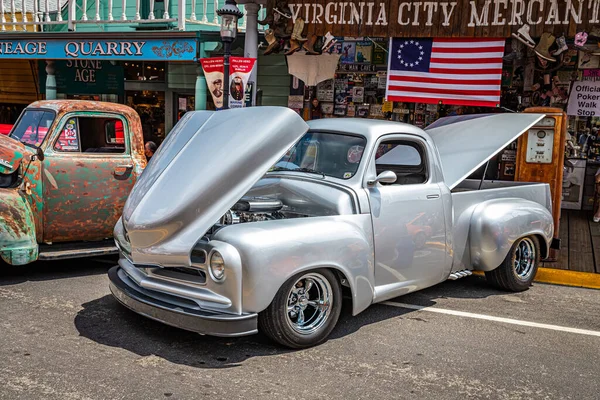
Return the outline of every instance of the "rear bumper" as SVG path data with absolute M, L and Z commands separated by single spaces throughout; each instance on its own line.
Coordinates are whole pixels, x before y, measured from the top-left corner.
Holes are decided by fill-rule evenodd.
M 116 266 L 109 270 L 110 290 L 115 298 L 126 307 L 139 314 L 154 320 L 179 328 L 207 335 L 231 337 L 249 335 L 257 333 L 257 313 L 240 315 L 228 314 L 219 314 L 177 306 L 149 296 L 124 281 L 122 267 Z

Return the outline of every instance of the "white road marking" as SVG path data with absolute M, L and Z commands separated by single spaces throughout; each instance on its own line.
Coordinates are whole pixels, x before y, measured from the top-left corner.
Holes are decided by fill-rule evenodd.
M 600 337 L 600 331 L 596 331 L 569 327 L 525 321 L 513 319 L 466 312 L 447 309 L 424 306 L 386 301 L 381 303 L 380 304 L 426 312 L 436 313 L 485 320 L 523 326 L 546 329 L 557 331 L 580 334 L 584 335 Z

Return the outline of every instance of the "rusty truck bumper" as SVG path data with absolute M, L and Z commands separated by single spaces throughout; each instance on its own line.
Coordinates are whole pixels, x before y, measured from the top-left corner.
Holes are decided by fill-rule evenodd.
M 36 233 L 35 222 L 31 208 L 29 204 L 23 197 L 19 191 L 15 189 L 0 189 L 0 257 L 6 262 L 13 265 L 22 265 L 30 263 L 38 259 L 38 246 L 36 238 Z

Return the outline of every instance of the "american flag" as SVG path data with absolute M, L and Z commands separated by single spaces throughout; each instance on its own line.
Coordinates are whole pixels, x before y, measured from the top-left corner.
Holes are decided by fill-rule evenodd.
M 388 101 L 407 102 L 437 103 L 441 100 L 443 104 L 496 107 L 499 103 L 502 71 L 502 64 L 505 46 L 504 39 L 407 39 L 395 38 L 390 40 L 390 47 L 386 95 Z

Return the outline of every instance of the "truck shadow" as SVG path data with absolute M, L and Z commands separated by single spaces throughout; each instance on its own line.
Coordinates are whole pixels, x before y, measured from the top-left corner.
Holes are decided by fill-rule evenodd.
M 14 285 L 30 281 L 44 281 L 93 275 L 106 274 L 109 268 L 117 264 L 118 260 L 117 256 L 105 256 L 105 257 L 73 259 L 62 260 L 58 261 L 39 261 L 23 266 L 13 266 L 0 263 L 0 286 Z
M 173 363 L 199 368 L 215 369 L 236 367 L 249 358 L 266 357 L 288 353 L 294 351 L 277 346 L 262 334 L 238 338 L 220 338 L 200 335 L 165 325 L 141 316 L 120 305 L 110 294 L 84 304 L 74 320 L 74 324 L 80 335 L 102 345 L 124 349 L 142 357 L 158 357 Z M 348 299 L 344 304 L 340 319 L 329 340 L 334 341 L 352 335 L 365 326 L 396 318 L 416 318 L 414 310 L 378 305 L 372 306 L 355 317 L 351 316 L 351 305 Z M 479 298 L 504 294 L 477 282 L 477 278 L 457 287 L 456 282 L 438 285 L 435 290 L 429 289 L 418 294 L 403 296 L 396 301 L 427 306 L 435 305 L 438 298 L 458 295 L 473 298 Z

